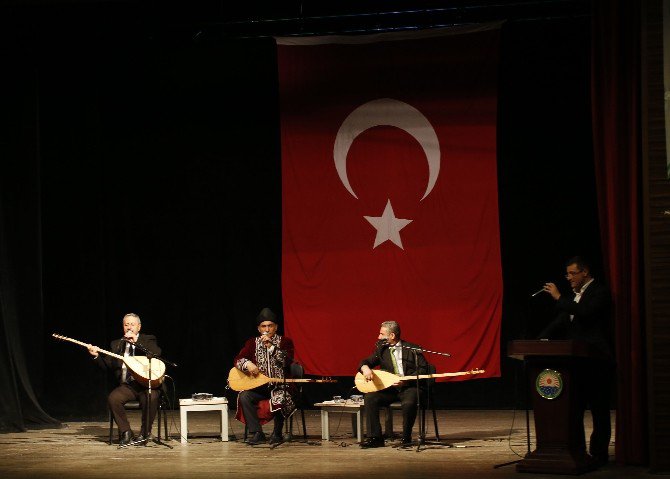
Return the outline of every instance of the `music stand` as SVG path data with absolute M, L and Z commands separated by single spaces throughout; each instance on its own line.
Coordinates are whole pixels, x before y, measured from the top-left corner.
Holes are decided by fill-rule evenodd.
M 124 338 L 122 340 L 129 343 L 141 351 L 144 352 L 149 362 L 148 365 L 148 387 L 146 391 L 146 407 L 151 409 L 152 384 L 152 380 L 151 376 L 152 372 L 151 363 L 152 359 L 155 358 L 163 362 L 172 366 L 177 367 L 177 365 L 159 356 L 154 354 L 145 347 L 137 343 L 131 342 Z M 149 411 L 144 412 L 145 420 L 144 429 L 145 435 L 141 440 L 133 441 L 127 444 L 119 445 L 118 449 L 142 444 L 145 445 L 147 444 L 151 435 L 150 422 L 150 409 Z M 161 441 L 159 436 L 158 440 L 154 437 L 153 442 L 167 447 L 173 450 L 173 447 Z

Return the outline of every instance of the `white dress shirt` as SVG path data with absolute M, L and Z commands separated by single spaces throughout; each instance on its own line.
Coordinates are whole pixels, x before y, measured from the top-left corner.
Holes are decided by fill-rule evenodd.
M 594 278 L 591 278 L 590 280 L 581 287 L 579 291 L 575 291 L 575 293 L 574 302 L 579 303 L 584 292 L 587 288 L 594 280 Z M 570 321 L 573 321 L 574 317 L 571 313 L 570 317 Z

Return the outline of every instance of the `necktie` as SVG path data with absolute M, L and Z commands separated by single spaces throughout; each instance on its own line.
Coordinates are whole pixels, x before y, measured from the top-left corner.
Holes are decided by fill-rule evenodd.
M 132 376 L 128 371 L 125 361 L 122 365 L 121 383 L 129 383 L 133 380 Z M 124 357 L 126 357 L 134 355 L 134 347 L 132 347 L 130 343 L 125 343 Z
M 399 371 L 398 369 L 397 358 L 396 360 L 395 352 L 396 348 L 392 346 L 388 348 L 391 355 L 392 362 L 395 375 L 396 373 L 397 375 Z

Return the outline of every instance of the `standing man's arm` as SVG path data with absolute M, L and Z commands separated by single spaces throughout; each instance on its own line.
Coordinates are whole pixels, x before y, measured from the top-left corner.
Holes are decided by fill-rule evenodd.
M 571 299 L 563 296 L 557 300 L 557 306 L 560 310 L 572 315 L 581 322 L 588 324 L 598 321 L 608 312 L 610 305 L 610 295 L 608 289 L 603 285 L 591 285 L 586 290 L 582 298 L 578 304 Z M 596 288 L 592 291 L 588 291 L 592 287 Z

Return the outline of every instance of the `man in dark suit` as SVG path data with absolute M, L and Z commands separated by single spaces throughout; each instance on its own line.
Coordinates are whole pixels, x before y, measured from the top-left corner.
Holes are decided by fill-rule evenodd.
M 543 289 L 556 301 L 556 317 L 538 336 L 542 339 L 567 339 L 584 341 L 590 344 L 596 356 L 587 360 L 579 370 L 581 374 L 576 379 L 579 390 L 583 392 L 584 401 L 590 404 L 593 421 L 593 430 L 590 440 L 589 450 L 595 467 L 607 464 L 611 429 L 609 392 L 614 376 L 614 362 L 609 342 L 611 295 L 607 286 L 594 278 L 591 273 L 591 268 L 587 261 L 577 255 L 566 262 L 566 277 L 572 290 L 570 294 L 562 294 L 554 283 L 546 283 Z
M 419 374 L 427 374 L 428 366 L 423 354 L 418 353 L 416 358 L 419 364 L 415 362 L 414 352 L 407 348 L 421 348 L 417 345 L 401 340 L 401 329 L 396 321 L 385 321 L 381 325 L 375 350 L 369 357 L 362 360 L 358 368 L 368 382 L 374 379 L 372 369 L 378 366 L 383 370 L 402 376 L 411 376 L 417 374 L 417 365 Z M 368 438 L 360 444 L 362 448 L 384 447 L 384 442 L 379 415 L 380 408 L 390 405 L 394 401 L 400 400 L 402 405 L 403 425 L 402 446 L 411 445 L 411 434 L 417 414 L 418 395 L 415 381 L 406 382 L 400 381 L 397 385 L 378 391 L 365 394 L 364 398 L 367 420 Z
M 150 405 L 148 399 L 147 388 L 133 378 L 132 373 L 121 360 L 108 356 L 99 354 L 99 347 L 90 345 L 88 349 L 98 365 L 102 368 L 113 372 L 119 385 L 108 395 L 108 404 L 119 430 L 120 445 L 126 445 L 134 440 L 138 442 L 146 440 L 150 435 L 153 422 L 158 408 L 159 390 L 152 391 Z M 124 315 L 123 322 L 124 337 L 111 341 L 110 352 L 125 356 L 143 356 L 147 354 L 139 348 L 144 348 L 153 355 L 160 355 L 161 351 L 155 336 L 146 334 L 140 335 L 141 323 L 140 317 L 134 313 Z M 139 401 L 142 409 L 141 435 L 133 437 L 124 404 L 133 400 Z M 147 428 L 147 414 L 149 415 Z

